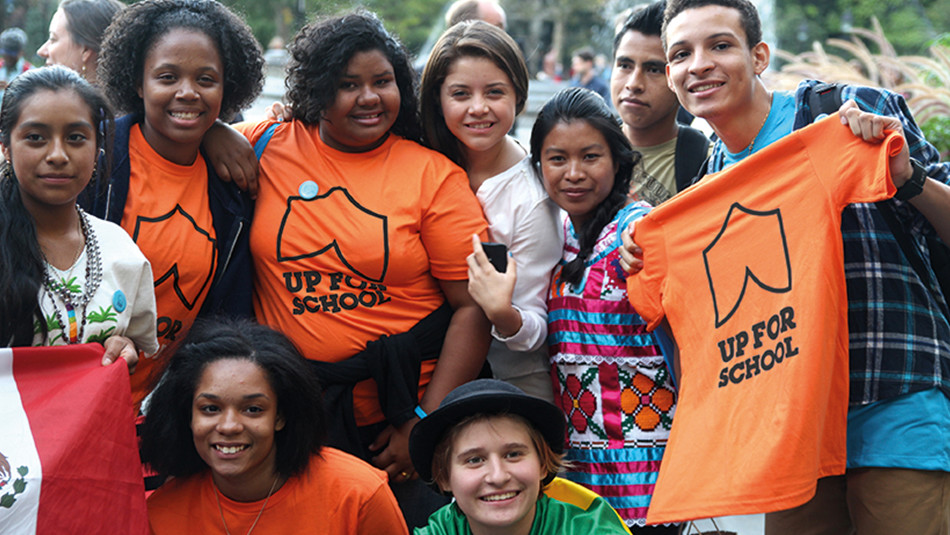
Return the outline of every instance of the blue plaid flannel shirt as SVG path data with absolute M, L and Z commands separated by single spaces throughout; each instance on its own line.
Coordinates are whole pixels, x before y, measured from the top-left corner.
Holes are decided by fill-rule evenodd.
M 885 221 L 873 204 L 852 204 L 842 214 L 845 271 L 849 303 L 850 383 L 850 401 L 852 405 L 866 404 L 899 395 L 938 387 L 950 397 L 950 324 L 940 308 L 947 305 L 930 269 L 930 254 L 923 236 L 936 234 L 933 227 L 912 205 L 896 200 L 887 200 L 893 203 L 899 220 L 910 232 L 928 270 L 929 281 L 923 281 L 907 260 Z M 939 153 L 924 137 L 901 95 L 884 89 L 849 85 L 842 89 L 842 100 L 853 100 L 865 111 L 900 118 L 911 156 L 923 163 L 930 177 L 945 183 L 950 182 L 950 164 L 939 162 Z M 795 129 L 810 123 L 812 115 L 805 94 L 819 82 L 810 80 L 801 83 L 796 92 Z M 937 288 L 937 295 L 927 289 L 928 284 Z

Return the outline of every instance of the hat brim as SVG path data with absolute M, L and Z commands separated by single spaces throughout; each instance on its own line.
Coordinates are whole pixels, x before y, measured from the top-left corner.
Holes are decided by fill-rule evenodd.
M 478 414 L 494 415 L 512 414 L 521 416 L 538 429 L 545 440 L 556 454 L 563 454 L 565 437 L 565 420 L 561 410 L 547 401 L 522 394 L 511 394 L 495 392 L 487 392 L 483 394 L 474 394 L 440 408 L 419 421 L 414 427 L 410 436 L 410 456 L 416 471 L 425 482 L 432 482 L 431 468 L 434 451 L 439 442 L 452 427 L 465 418 Z

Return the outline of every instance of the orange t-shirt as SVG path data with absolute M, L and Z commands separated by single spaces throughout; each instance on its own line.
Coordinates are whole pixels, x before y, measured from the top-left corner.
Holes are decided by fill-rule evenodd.
M 471 252 L 471 234 L 485 234 L 487 225 L 464 172 L 446 157 L 393 134 L 380 147 L 365 153 L 344 153 L 328 147 L 319 139 L 318 128 L 293 121 L 278 125 L 260 160 L 260 185 L 250 237 L 255 269 L 255 310 L 258 320 L 288 335 L 308 359 L 331 362 L 341 361 L 364 349 L 368 341 L 407 331 L 445 301 L 437 280 L 467 280 L 466 256 Z M 365 425 L 383 420 L 374 382 L 368 379 L 354 388 L 354 410 L 358 424 Z M 253 144 L 272 122 L 238 126 Z M 424 363 L 421 385 L 427 384 L 435 363 Z
M 170 480 L 151 495 L 147 504 L 151 533 L 155 535 L 226 535 L 222 515 L 231 534 L 246 533 L 259 516 L 252 532 L 262 535 L 271 535 L 408 534 L 404 518 L 388 485 L 385 473 L 350 455 L 326 446 L 318 456 L 313 456 L 303 474 L 291 478 L 269 498 L 262 512 L 263 500 L 255 502 L 237 502 L 217 493 L 209 471 L 187 478 Z
M 144 139 L 139 124 L 130 129 L 129 147 L 130 169 L 129 190 L 120 225 L 128 232 L 151 264 L 155 285 L 158 341 L 162 348 L 182 339 L 196 318 L 210 287 L 216 265 L 216 238 L 209 205 L 207 167 L 201 155 L 191 166 L 177 165 L 161 157 Z M 131 377 L 133 400 L 138 405 L 147 394 L 152 375 L 160 369 L 157 363 L 162 355 L 161 350 L 154 358 L 140 359 L 136 372 Z
M 817 478 L 845 472 L 848 387 L 848 323 L 840 225 L 842 209 L 849 203 L 878 201 L 895 193 L 888 172 L 888 156 L 899 152 L 904 139 L 892 134 L 881 144 L 864 143 L 834 116 L 791 134 L 722 172 L 710 176 L 656 209 L 635 225 L 635 241 L 644 249 L 644 270 L 628 279 L 629 300 L 653 329 L 666 316 L 680 349 L 679 404 L 647 517 L 649 523 L 783 510 L 805 503 L 814 493 Z

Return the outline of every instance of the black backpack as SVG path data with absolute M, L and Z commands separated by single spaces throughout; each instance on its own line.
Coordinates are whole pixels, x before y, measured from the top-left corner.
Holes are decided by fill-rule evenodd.
M 709 150 L 710 140 L 703 132 L 688 126 L 680 124 L 675 150 L 675 170 L 676 192 L 682 191 L 692 184 L 697 174 L 701 173 L 705 166 Z

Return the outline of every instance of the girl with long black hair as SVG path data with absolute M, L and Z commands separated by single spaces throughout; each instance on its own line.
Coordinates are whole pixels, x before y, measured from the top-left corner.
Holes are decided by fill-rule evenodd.
M 99 342 L 107 347 L 104 365 L 121 355 L 133 371 L 138 359 L 137 349 L 148 355 L 156 351 L 155 307 L 150 265 L 130 238 L 117 226 L 86 214 L 77 204 L 78 195 L 96 175 L 98 158 L 107 148 L 105 127 L 112 119 L 109 106 L 100 93 L 76 73 L 63 67 L 51 67 L 25 72 L 6 89 L 0 114 L 0 138 L 4 159 L 0 181 L 0 343 L 4 346 L 54 345 Z

